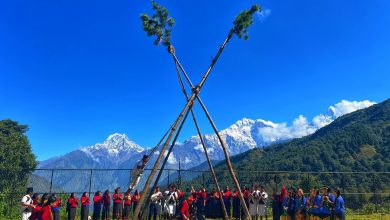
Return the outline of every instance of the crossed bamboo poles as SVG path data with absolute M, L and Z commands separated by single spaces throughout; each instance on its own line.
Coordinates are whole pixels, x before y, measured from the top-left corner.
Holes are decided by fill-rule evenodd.
M 241 188 L 233 170 L 225 143 L 220 135 L 218 130 L 207 109 L 199 96 L 199 93 L 224 49 L 227 44 L 233 36 L 236 30 L 231 29 L 227 37 L 219 49 L 216 55 L 213 59 L 209 67 L 204 75 L 198 85 L 194 86 L 190 80 L 184 69 L 178 60 L 173 50 L 168 51 L 172 54 L 176 67 L 180 68 L 191 87 L 192 93 L 190 97 L 184 90 L 187 102 L 175 121 L 171 127 L 169 134 L 166 140 L 146 182 L 142 195 L 135 210 L 133 219 L 136 220 L 140 217 L 140 212 L 146 197 L 145 209 L 147 209 L 149 205 L 151 195 L 156 187 L 169 156 L 172 150 L 190 111 L 192 113 L 193 119 L 204 150 L 212 175 L 220 193 L 220 188 L 210 161 L 197 121 L 192 109 L 195 99 L 197 99 L 211 125 L 222 147 L 229 172 L 234 182 L 236 189 L 241 193 Z M 149 187 L 157 171 L 161 161 L 167 149 L 169 144 L 175 133 L 176 133 L 174 139 L 161 167 L 152 189 L 149 194 Z M 243 208 L 246 218 L 246 219 L 251 219 L 249 212 L 242 194 L 239 192 L 239 198 Z M 229 219 L 221 196 L 220 197 L 225 219 Z M 183 84 L 179 73 L 179 79 L 182 86 Z

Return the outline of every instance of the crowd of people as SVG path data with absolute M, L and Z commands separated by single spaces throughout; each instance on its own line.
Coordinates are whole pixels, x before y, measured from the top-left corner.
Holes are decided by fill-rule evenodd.
M 307 198 L 301 188 L 296 189 L 292 188 L 288 191 L 284 186 L 279 193 L 275 192 L 269 197 L 264 187 L 255 185 L 251 189 L 244 186 L 241 192 L 237 190 L 231 191 L 228 186 L 220 192 L 215 189 L 209 191 L 204 188 L 197 190 L 193 188 L 184 191 L 177 189 L 175 185 L 169 185 L 165 191 L 161 191 L 158 186 L 151 196 L 148 216 L 148 220 L 155 219 L 171 220 L 175 219 L 188 220 L 223 219 L 225 215 L 223 207 L 224 205 L 227 217 L 231 219 L 245 219 L 245 213 L 240 201 L 240 193 L 243 197 L 252 219 L 257 220 L 268 220 L 267 205 L 272 209 L 272 219 L 289 220 L 345 220 L 345 210 L 344 201 L 338 189 L 332 190 L 326 187 L 320 190 L 313 188 Z M 141 196 L 137 189 L 133 194 L 129 191 L 122 194 L 119 187 L 111 194 L 107 189 L 103 194 L 98 190 L 91 200 L 88 193 L 84 192 L 79 200 L 74 193 L 70 194 L 65 204 L 55 193 L 39 195 L 33 193 L 33 188 L 28 188 L 27 195 L 22 198 L 22 220 L 60 220 L 59 211 L 60 207 L 66 207 L 68 220 L 74 220 L 80 212 L 80 220 L 106 220 L 110 219 L 121 220 L 131 219 Z M 90 206 L 93 210 L 90 217 Z

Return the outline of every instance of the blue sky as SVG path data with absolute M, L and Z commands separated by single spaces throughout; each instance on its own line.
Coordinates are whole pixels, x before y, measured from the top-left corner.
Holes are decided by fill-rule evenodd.
M 103 141 L 110 134 L 115 132 L 124 133 L 142 146 L 153 146 L 178 114 L 184 104 L 184 98 L 180 92 L 171 58 L 163 47 L 153 47 L 153 40 L 142 31 L 139 13 L 151 11 L 149 1 L 45 0 L 17 0 L 0 2 L 0 119 L 10 118 L 30 126 L 29 136 L 34 151 L 40 160 L 65 153 L 77 148 Z M 276 0 L 252 1 L 211 1 L 197 0 L 175 1 L 161 0 L 176 20 L 172 38 L 178 56 L 195 83 L 200 79 L 200 73 L 205 71 L 237 14 L 254 3 L 259 3 L 269 12 L 267 18 L 258 17 L 250 31 L 250 39 L 246 41 L 234 38 L 229 44 L 204 87 L 201 95 L 219 128 L 223 129 L 241 118 L 261 118 L 278 122 L 290 122 L 300 114 L 311 117 L 323 112 L 330 106 L 342 100 L 369 100 L 379 102 L 390 97 L 390 2 L 385 0 L 361 1 L 302 1 Z M 205 134 L 212 132 L 197 106 L 196 111 Z M 182 140 L 196 133 L 189 122 L 181 136 Z

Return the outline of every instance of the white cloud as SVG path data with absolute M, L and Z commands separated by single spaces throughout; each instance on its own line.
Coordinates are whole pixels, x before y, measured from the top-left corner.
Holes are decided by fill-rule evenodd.
M 361 109 L 368 107 L 376 103 L 367 100 L 358 102 L 359 101 L 349 101 L 343 100 L 335 105 L 329 107 L 329 111 L 332 114 L 321 114 L 314 117 L 310 123 L 307 118 L 300 114 L 293 122 L 291 126 L 286 123 L 274 123 L 274 126 L 269 127 L 265 127 L 259 128 L 258 133 L 261 138 L 266 142 L 271 143 L 269 142 L 281 141 L 301 137 L 312 134 L 318 129 L 323 127 L 329 124 L 338 117 L 352 112 Z
M 339 117 L 345 114 L 351 113 L 351 112 L 368 107 L 376 103 L 368 100 L 360 101 L 361 102 L 356 101 L 352 101 L 342 100 L 342 101 L 336 104 L 334 105 L 336 106 L 330 106 L 329 109 L 335 113 L 333 114 L 337 117 Z
M 172 153 L 171 153 L 168 158 L 167 162 L 171 164 L 177 164 L 178 162 L 178 161 Z

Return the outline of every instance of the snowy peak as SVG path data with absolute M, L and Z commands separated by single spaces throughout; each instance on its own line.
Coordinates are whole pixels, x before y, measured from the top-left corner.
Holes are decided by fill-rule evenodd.
M 134 142 L 130 140 L 129 139 L 126 134 L 124 134 L 114 133 L 107 138 L 102 145 L 104 147 L 108 149 L 119 149 L 117 148 L 124 150 L 133 150 L 140 153 L 141 152 L 144 150 L 143 148 Z

